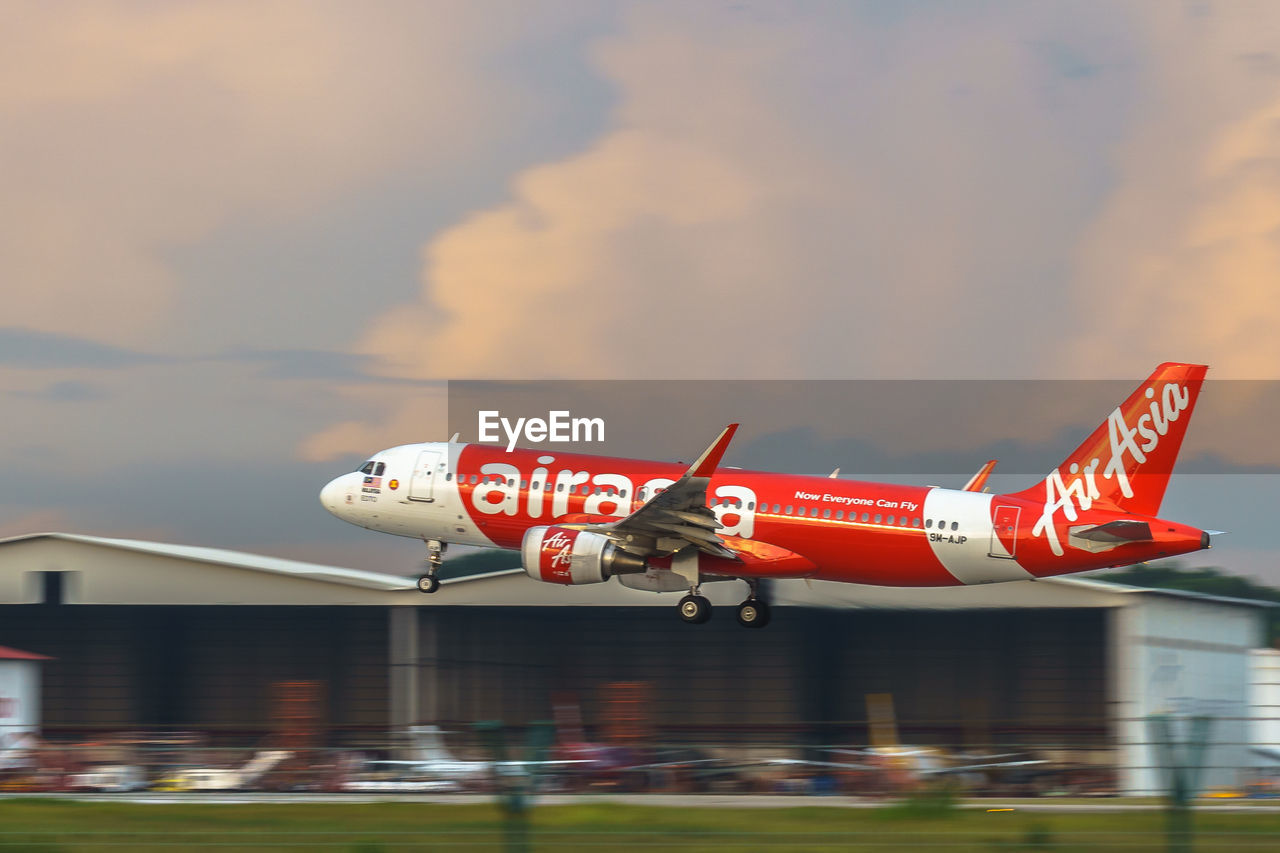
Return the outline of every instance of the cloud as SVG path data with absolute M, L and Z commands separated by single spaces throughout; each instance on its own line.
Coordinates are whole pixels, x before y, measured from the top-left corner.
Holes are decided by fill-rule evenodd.
M 1105 184 L 1104 140 L 1118 132 L 1128 95 L 1123 18 L 1094 10 L 1081 24 L 1064 12 L 1027 7 L 957 16 L 935 8 L 880 20 L 860 7 L 838 4 L 764 13 L 721 6 L 643 4 L 629 9 L 619 34 L 593 45 L 593 62 L 618 93 L 610 126 L 578 154 L 521 171 L 511 182 L 509 198 L 438 234 L 425 245 L 419 299 L 384 312 L 354 349 L 376 359 L 385 375 L 406 378 L 539 377 L 819 377 L 1020 376 L 1051 362 L 1058 350 L 1043 347 L 1071 295 L 1064 289 L 1076 236 Z M 350 437 L 387 445 L 400 437 L 370 420 Z
M 373 360 L 369 357 L 338 352 L 315 350 L 263 350 L 233 349 L 219 354 L 214 360 L 262 365 L 264 377 L 282 380 L 322 380 L 334 382 L 381 382 L 390 381 L 372 374 L 370 368 Z
M 54 383 L 42 389 L 31 391 L 16 391 L 11 394 L 17 397 L 59 403 L 72 402 L 76 403 L 98 401 L 106 399 L 108 395 L 99 386 L 89 383 L 73 380 L 66 380 Z
M 74 367 L 82 368 L 107 369 L 157 363 L 170 360 L 162 357 L 66 335 L 53 334 L 15 327 L 0 328 L 0 365 L 28 369 L 64 368 Z
M 508 120 L 534 109 L 520 80 L 505 79 L 494 67 L 515 45 L 542 38 L 579 14 L 571 3 L 539 4 L 537 10 L 469 2 L 384 2 L 374 11 L 335 2 L 266 1 L 215 3 L 9 3 L 0 8 L 0 183 L 0 276 L 5 282 L 7 323 L 127 347 L 158 340 L 181 347 L 184 327 L 202 322 L 190 314 L 171 258 L 232 224 L 280 227 L 382 183 L 429 182 L 457 170 L 457 163 L 506 130 Z
M 1197 361 L 1211 365 L 1210 378 L 1276 378 L 1280 373 L 1280 304 L 1274 286 L 1280 266 L 1280 96 L 1275 89 L 1275 63 L 1270 34 L 1280 22 L 1280 8 L 1218 6 L 1212 19 L 1190 14 L 1174 3 L 1143 6 L 1148 42 L 1143 86 L 1153 94 L 1136 105 L 1134 130 L 1115 151 L 1117 183 L 1083 241 L 1075 287 L 1080 334 L 1069 356 L 1074 364 L 1094 375 L 1113 375 L 1165 360 Z

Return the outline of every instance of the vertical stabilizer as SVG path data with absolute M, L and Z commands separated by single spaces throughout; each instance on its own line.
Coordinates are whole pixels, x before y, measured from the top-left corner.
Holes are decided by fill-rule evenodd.
M 1157 515 L 1208 367 L 1201 365 L 1166 363 L 1160 366 L 1069 456 L 1040 483 L 1016 495 L 1034 501 L 1044 501 L 1046 508 L 1073 505 L 1085 510 L 1097 502 L 1130 513 L 1150 516 Z
M 453 757 L 444 744 L 443 735 L 439 728 L 434 725 L 420 725 L 409 727 L 408 731 L 410 735 L 412 747 L 410 756 L 412 760 L 424 762 L 443 761 L 454 761 Z

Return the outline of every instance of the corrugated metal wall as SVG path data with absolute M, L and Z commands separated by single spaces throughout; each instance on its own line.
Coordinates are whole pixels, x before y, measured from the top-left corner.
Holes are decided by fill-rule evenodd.
M 144 728 L 193 729 L 225 733 L 229 737 L 258 738 L 272 731 L 272 684 L 282 681 L 317 681 L 323 684 L 322 722 L 331 729 L 385 728 L 387 695 L 387 613 L 383 607 L 230 607 L 4 606 L 0 608 L 0 632 L 8 643 L 57 658 L 44 664 L 44 730 L 52 735 Z
M 421 712 L 423 719 L 457 724 L 485 718 L 517 723 L 550 718 L 555 694 L 576 696 L 588 726 L 603 727 L 608 715 L 601 698 L 610 682 L 648 683 L 650 725 L 669 739 L 794 741 L 797 736 L 827 742 L 867 742 L 866 694 L 890 693 L 903 742 L 958 745 L 1015 744 L 1105 745 L 1107 741 L 1105 623 L 1103 610 L 900 612 L 777 608 L 771 625 L 761 632 L 742 629 L 726 611 L 704 626 L 684 625 L 666 608 L 433 608 L 420 610 Z
M 609 684 L 641 684 L 645 707 L 632 710 L 659 738 L 692 742 L 868 743 L 866 694 L 891 693 L 903 743 L 966 745 L 1007 744 L 1103 745 L 1107 743 L 1104 610 L 874 611 L 778 608 L 767 630 L 743 630 L 724 607 L 707 626 L 684 625 L 670 608 L 499 608 L 434 606 L 418 608 L 418 719 L 456 725 L 491 719 L 516 724 L 553 718 L 553 696 L 580 704 L 584 722 L 598 734 L 616 711 L 605 706 Z M 318 681 L 324 685 L 323 724 L 337 742 L 344 733 L 384 730 L 389 722 L 389 613 L 382 607 L 120 607 L 116 606 L 0 606 L 0 642 L 56 657 L 44 667 L 44 726 L 50 735 L 139 728 L 197 729 L 245 739 L 272 731 L 272 684 L 282 681 Z

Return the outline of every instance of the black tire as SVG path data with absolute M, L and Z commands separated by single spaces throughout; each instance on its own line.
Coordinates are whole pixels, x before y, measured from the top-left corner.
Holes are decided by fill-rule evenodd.
M 760 599 L 749 599 L 738 606 L 736 617 L 740 625 L 749 628 L 762 628 L 769 624 L 771 617 L 770 606 Z
M 705 624 L 711 617 L 711 606 L 709 600 L 703 596 L 690 594 L 681 599 L 678 605 L 678 613 L 683 621 L 690 624 Z
M 425 575 L 420 577 L 417 582 L 417 587 L 420 592 L 427 594 L 435 593 L 440 588 L 440 581 L 434 575 Z

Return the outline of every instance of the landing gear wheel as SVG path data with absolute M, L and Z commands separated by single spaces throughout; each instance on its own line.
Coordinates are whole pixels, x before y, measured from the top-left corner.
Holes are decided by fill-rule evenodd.
M 711 617 L 712 608 L 708 599 L 700 595 L 689 594 L 680 600 L 678 607 L 678 611 L 681 619 L 687 623 L 694 624 L 705 624 Z
M 437 573 L 443 563 L 443 554 L 448 544 L 435 539 L 425 540 L 428 548 L 427 573 L 419 578 L 417 582 L 417 587 L 420 592 L 427 594 L 435 593 L 440 587 L 440 582 L 437 577 Z
M 736 616 L 737 620 L 742 627 L 753 628 L 763 628 L 769 623 L 771 616 L 769 605 L 758 599 L 749 599 L 738 606 Z

